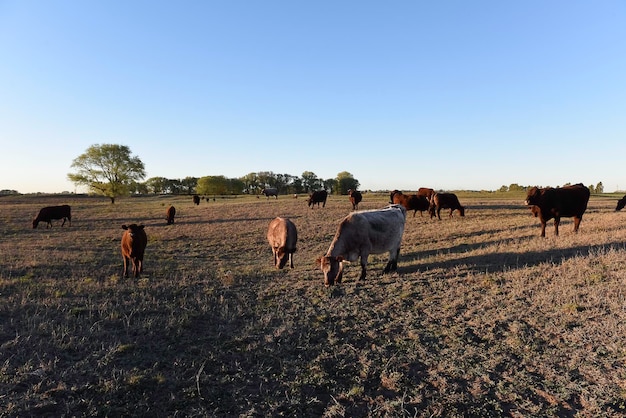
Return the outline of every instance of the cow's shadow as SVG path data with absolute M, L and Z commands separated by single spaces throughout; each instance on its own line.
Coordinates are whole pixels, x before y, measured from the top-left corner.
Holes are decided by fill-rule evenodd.
M 398 268 L 400 273 L 417 273 L 435 269 L 447 269 L 461 265 L 467 266 L 469 271 L 478 273 L 487 271 L 492 272 L 503 272 L 513 269 L 539 265 L 548 262 L 559 262 L 579 256 L 585 257 L 600 251 L 615 250 L 622 251 L 626 250 L 626 243 L 620 241 L 588 246 L 580 246 L 542 251 L 516 252 L 499 252 L 456 258 L 451 260 L 431 262 L 419 262 L 425 258 L 441 252 L 462 253 L 486 245 L 462 245 L 453 247 L 449 249 L 442 249 L 434 251 L 414 252 L 399 256 L 404 265 Z

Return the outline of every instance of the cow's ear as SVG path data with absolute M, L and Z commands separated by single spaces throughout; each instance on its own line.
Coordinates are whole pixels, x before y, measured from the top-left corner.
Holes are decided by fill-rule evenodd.
M 321 265 L 322 261 L 322 257 L 319 257 L 315 260 L 316 264 L 317 265 Z
M 122 229 L 126 230 L 129 228 L 125 225 L 122 225 Z

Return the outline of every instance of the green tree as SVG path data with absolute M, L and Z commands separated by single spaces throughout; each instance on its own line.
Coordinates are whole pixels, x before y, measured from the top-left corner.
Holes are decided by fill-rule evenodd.
M 338 194 L 344 195 L 347 194 L 349 189 L 357 190 L 360 184 L 353 176 L 352 174 L 346 171 L 338 173 L 336 179 L 337 185 L 337 189 L 334 191 Z
M 128 146 L 113 144 L 96 144 L 89 147 L 85 152 L 73 160 L 71 167 L 75 168 L 77 172 L 68 174 L 68 179 L 78 185 L 87 186 L 89 191 L 110 198 L 113 205 L 116 197 L 128 194 L 133 183 L 143 180 L 145 176 L 145 170 L 143 162 L 136 156 L 131 156 L 131 152 Z
M 150 193 L 159 194 L 163 193 L 166 191 L 168 183 L 168 179 L 164 177 L 151 177 L 145 181 L 145 185 Z
M 314 172 L 306 171 L 302 173 L 302 184 L 305 192 L 310 192 L 315 191 L 321 188 L 323 184 L 321 180 L 317 176 Z

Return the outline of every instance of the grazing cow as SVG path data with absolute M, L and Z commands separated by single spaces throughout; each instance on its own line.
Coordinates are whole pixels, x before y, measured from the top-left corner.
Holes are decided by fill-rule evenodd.
M 626 205 L 626 196 L 624 196 L 624 197 L 618 200 L 617 205 L 615 211 L 619 211 L 625 207 Z
M 313 208 L 316 203 L 319 208 L 319 204 L 322 203 L 322 207 L 325 207 L 325 205 L 327 198 L 328 194 L 326 190 L 318 190 L 320 191 L 315 191 L 309 195 L 309 198 L 307 199 L 307 203 L 309 207 Z
M 362 200 L 362 194 L 358 191 L 350 189 L 348 190 L 349 198 L 349 199 L 352 205 L 352 209 L 354 210 L 358 210 L 358 206 L 359 204 Z
M 297 230 L 293 222 L 286 218 L 278 217 L 270 222 L 267 233 L 267 239 L 272 249 L 273 255 L 273 261 L 276 268 L 281 269 L 286 265 L 287 261 L 289 261 L 290 267 L 294 269 L 293 254 L 296 250 L 297 236 Z
M 144 225 L 131 224 L 130 226 L 122 225 L 122 227 L 125 231 L 122 236 L 121 245 L 121 250 L 123 258 L 123 277 L 128 277 L 128 268 L 130 263 L 132 262 L 132 268 L 134 277 L 137 278 L 143 270 L 143 259 L 145 250 L 147 243 L 147 236 L 144 230 Z
M 427 198 L 423 196 L 419 196 L 415 194 L 406 195 L 396 189 L 390 193 L 390 204 L 400 204 L 405 207 L 406 211 L 414 210 L 413 218 L 419 209 L 421 216 L 423 216 L 423 211 L 427 211 L 429 208 L 429 202 Z
M 195 205 L 199 205 L 200 203 L 200 199 L 199 195 L 195 194 L 197 195 L 193 195 L 193 202 Z
M 269 199 L 270 196 L 274 196 L 277 200 L 278 195 L 278 191 L 277 188 L 265 188 L 260 192 L 263 194 Z
M 431 199 L 429 210 L 430 215 L 431 219 L 436 215 L 439 220 L 441 220 L 440 213 L 441 209 L 450 209 L 450 213 L 449 216 L 452 217 L 454 210 L 458 210 L 461 217 L 464 217 L 465 212 L 465 208 L 461 206 L 457 196 L 452 193 L 434 193 Z
M 173 224 L 176 212 L 176 210 L 174 206 L 169 206 L 166 212 L 166 220 L 168 225 Z
M 65 224 L 66 220 L 69 221 L 69 226 L 71 226 L 71 207 L 68 205 L 63 205 L 59 206 L 55 206 L 45 207 L 40 210 L 38 214 L 33 220 L 32 224 L 34 229 L 38 227 L 39 222 L 46 222 L 47 224 L 46 228 L 52 227 L 52 220 L 64 219 L 61 227 Z
M 541 237 L 545 237 L 546 222 L 554 217 L 555 235 L 558 236 L 558 229 L 561 217 L 574 217 L 574 232 L 578 232 L 579 226 L 587 206 L 590 195 L 589 189 L 581 183 L 573 185 L 566 186 L 559 188 L 542 188 L 534 187 L 529 190 L 525 201 L 526 205 L 533 205 L 538 207 L 538 210 L 533 210 L 534 215 L 539 217 L 542 226 L 541 233 Z
M 420 187 L 417 192 L 417 196 L 421 196 L 425 197 L 430 203 L 430 201 L 435 193 L 434 189 L 430 188 L 428 188 Z
M 343 261 L 355 261 L 360 258 L 361 270 L 360 280 L 366 279 L 366 267 L 369 254 L 380 254 L 389 251 L 389 259 L 383 271 L 385 273 L 396 270 L 406 218 L 406 209 L 400 205 L 392 205 L 383 209 L 352 212 L 342 220 L 325 256 L 321 257 L 316 260 L 324 274 L 324 286 L 330 286 L 335 283 L 341 283 L 343 272 Z

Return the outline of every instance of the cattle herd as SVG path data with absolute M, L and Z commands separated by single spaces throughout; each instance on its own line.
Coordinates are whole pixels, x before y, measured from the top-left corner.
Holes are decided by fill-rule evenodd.
M 450 209 L 450 218 L 456 209 L 461 216 L 465 216 L 465 209 L 455 194 L 437 192 L 430 188 L 420 188 L 416 194 L 404 194 L 397 189 L 390 193 L 389 206 L 379 209 L 358 211 L 358 205 L 362 199 L 362 194 L 355 190 L 347 191 L 353 211 L 341 220 L 326 254 L 316 260 L 324 276 L 324 286 L 342 282 L 343 262 L 360 260 L 361 269 L 360 280 L 365 279 L 368 255 L 389 252 L 389 259 L 383 272 L 396 271 L 407 213 L 413 210 L 413 217 L 419 210 L 422 217 L 424 211 L 428 211 L 431 219 L 436 216 L 440 219 L 440 209 Z M 559 234 L 558 228 L 562 217 L 574 217 L 574 233 L 578 230 L 589 200 L 590 190 L 581 183 L 562 187 L 532 188 L 528 191 L 525 202 L 534 216 L 539 218 L 541 225 L 541 237 L 545 237 L 546 222 L 554 218 L 555 236 Z M 280 270 L 288 263 L 294 269 L 293 255 L 296 251 L 297 229 L 294 223 L 287 218 L 277 217 L 270 222 L 267 232 L 267 239 L 273 254 L 273 265 Z M 144 225 L 122 225 L 121 249 L 123 261 L 123 276 L 128 277 L 128 269 L 132 265 L 133 276 L 137 278 L 143 270 L 143 259 L 147 241 Z M 61 227 L 68 221 L 71 227 L 71 207 L 67 205 L 43 207 L 32 221 L 33 228 L 37 228 L 39 222 L 46 222 L 48 228 L 52 227 L 52 220 L 63 220 Z M 307 203 L 312 209 L 315 205 L 325 207 L 328 194 L 324 189 L 310 194 Z M 173 224 L 176 210 L 173 206 L 168 206 L 166 213 L 167 224 Z M 261 193 L 268 198 L 272 196 L 278 198 L 277 188 L 265 188 Z M 617 201 L 616 212 L 626 207 L 626 195 Z M 192 202 L 198 206 L 200 198 L 194 194 Z

